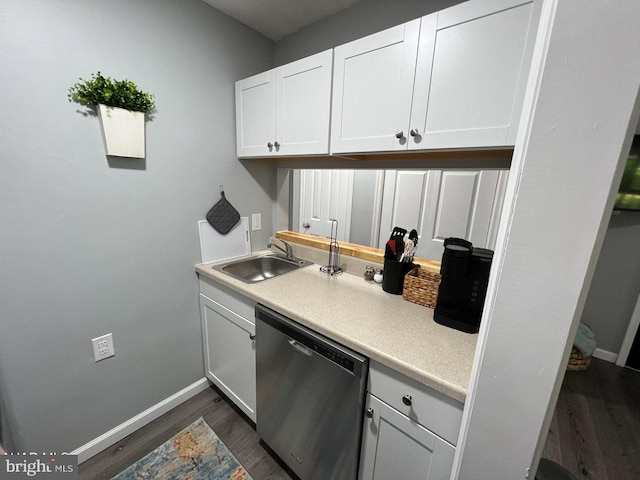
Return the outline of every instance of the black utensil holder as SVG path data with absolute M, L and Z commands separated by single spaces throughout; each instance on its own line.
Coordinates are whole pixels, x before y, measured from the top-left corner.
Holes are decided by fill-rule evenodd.
M 403 294 L 404 276 L 416 266 L 410 262 L 398 262 L 398 261 L 384 258 L 384 266 L 382 286 L 383 290 L 388 293 L 399 295 Z

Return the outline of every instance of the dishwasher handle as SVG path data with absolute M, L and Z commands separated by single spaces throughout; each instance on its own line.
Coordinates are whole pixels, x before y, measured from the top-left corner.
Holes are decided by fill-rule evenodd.
M 263 323 L 280 332 L 286 340 L 294 340 L 299 348 L 291 343 L 291 347 L 306 355 L 319 355 L 358 378 L 366 378 L 368 371 L 368 358 L 310 329 L 299 324 L 277 312 L 261 304 L 256 304 L 255 311 L 256 324 Z
M 289 344 L 293 349 L 306 356 L 312 356 L 313 352 L 311 349 L 306 347 L 297 341 L 290 338 L 288 338 L 288 342 Z

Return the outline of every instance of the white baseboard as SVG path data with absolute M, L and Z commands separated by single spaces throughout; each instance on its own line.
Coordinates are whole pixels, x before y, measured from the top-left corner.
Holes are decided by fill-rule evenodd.
M 615 353 L 605 350 L 598 348 L 596 348 L 592 355 L 593 357 L 613 363 L 615 363 L 617 359 L 618 355 Z
M 144 411 L 69 453 L 73 455 L 78 455 L 78 463 L 80 464 L 154 420 L 197 394 L 209 388 L 210 384 L 206 378 L 202 378 Z

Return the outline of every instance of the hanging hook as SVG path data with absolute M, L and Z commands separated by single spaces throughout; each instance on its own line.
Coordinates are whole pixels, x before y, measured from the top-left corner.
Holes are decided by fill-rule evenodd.
M 222 198 L 225 198 L 224 189 L 222 183 L 220 186 L 220 194 Z

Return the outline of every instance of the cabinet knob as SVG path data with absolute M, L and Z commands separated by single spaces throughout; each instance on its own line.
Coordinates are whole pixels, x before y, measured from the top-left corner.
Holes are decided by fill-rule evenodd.
M 368 408 L 365 412 L 365 416 L 368 418 L 372 418 L 373 416 L 374 410 L 372 408 Z
M 256 335 L 254 334 L 249 334 L 249 336 L 250 340 L 254 340 L 256 337 Z
M 278 149 L 279 149 L 280 145 L 278 141 L 277 140 L 274 144 L 275 148 Z
M 410 395 L 404 395 L 402 399 L 403 403 L 407 406 L 411 406 L 412 404 L 412 396 Z
M 268 148 L 270 149 L 274 146 L 272 142 L 268 142 L 267 145 Z
M 403 138 L 404 136 L 404 132 L 401 130 L 399 130 L 395 133 L 395 137 L 399 139 Z
M 419 136 L 419 129 L 415 128 L 413 128 L 412 130 L 411 128 L 410 135 L 413 137 Z

